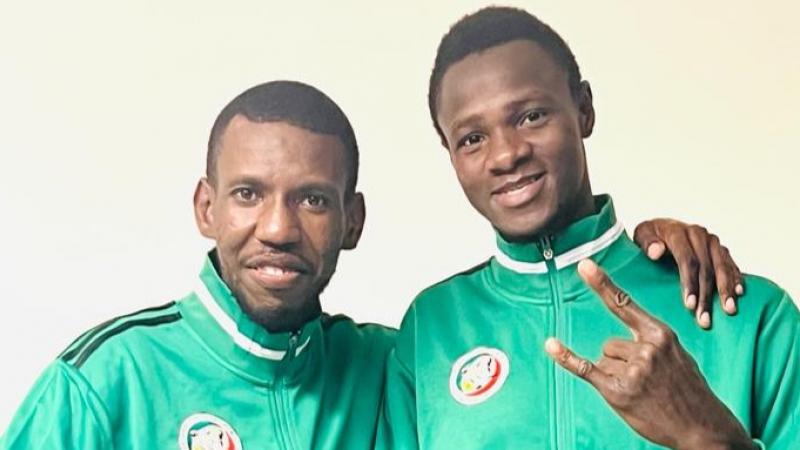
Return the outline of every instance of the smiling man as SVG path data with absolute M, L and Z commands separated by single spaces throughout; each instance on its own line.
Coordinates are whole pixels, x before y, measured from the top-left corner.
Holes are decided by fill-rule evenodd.
M 384 359 L 393 341 L 394 331 L 377 325 L 358 325 L 346 317 L 321 314 L 319 296 L 335 270 L 339 251 L 357 246 L 364 220 L 364 198 L 355 191 L 359 153 L 350 123 L 337 105 L 317 89 L 297 82 L 279 81 L 256 86 L 237 97 L 222 110 L 213 127 L 208 147 L 207 176 L 199 181 L 194 198 L 194 211 L 200 233 L 216 242 L 216 249 L 209 253 L 192 292 L 178 301 L 107 321 L 80 337 L 46 370 L 26 399 L 0 443 L 2 449 L 133 449 L 232 450 L 272 448 L 367 449 L 372 447 L 384 379 Z
M 386 357 L 393 343 L 394 330 L 322 313 L 319 296 L 335 271 L 339 251 L 356 247 L 365 219 L 364 197 L 356 191 L 359 152 L 351 125 L 336 104 L 317 89 L 297 82 L 277 81 L 253 87 L 232 100 L 217 117 L 209 139 L 206 176 L 199 181 L 194 195 L 194 209 L 198 230 L 217 245 L 206 257 L 192 292 L 178 301 L 112 319 L 83 334 L 48 367 L 32 389 L 0 443 L 0 449 L 179 449 L 183 450 L 302 449 L 369 449 L 373 446 L 381 405 Z M 717 266 L 719 280 L 734 280 L 738 271 L 714 238 L 703 231 L 698 236 L 703 252 L 691 251 L 685 226 L 667 221 L 653 221 L 642 226 L 642 246 L 661 238 L 683 266 L 702 257 L 704 251 L 723 259 Z M 703 279 L 695 269 L 685 272 L 688 285 Z M 474 379 L 485 377 L 482 367 L 475 367 Z
M 676 273 L 652 261 L 626 236 L 609 195 L 593 196 L 583 141 L 592 134 L 595 118 L 591 91 L 566 43 L 551 28 L 521 9 L 490 7 L 462 19 L 442 38 L 430 80 L 429 103 L 431 116 L 469 202 L 496 230 L 497 254 L 487 262 L 427 288 L 417 297 L 405 317 L 389 362 L 382 441 L 392 449 L 635 448 L 717 449 L 722 448 L 796 449 L 800 425 L 800 326 L 797 309 L 786 292 L 764 278 L 746 276 L 747 294 L 736 317 L 716 323 L 710 332 L 699 329 L 677 300 L 684 296 Z M 731 310 L 734 300 L 723 291 L 715 305 Z

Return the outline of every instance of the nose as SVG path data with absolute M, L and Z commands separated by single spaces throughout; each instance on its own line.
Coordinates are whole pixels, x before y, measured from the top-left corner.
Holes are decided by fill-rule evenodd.
M 488 160 L 489 169 L 494 174 L 503 174 L 512 172 L 519 167 L 522 163 L 526 162 L 531 158 L 533 153 L 531 144 L 523 139 L 516 130 L 501 130 L 496 133 L 490 141 L 490 154 Z
M 260 241 L 266 245 L 277 248 L 285 248 L 300 241 L 301 235 L 301 228 L 296 212 L 287 202 L 277 196 L 268 202 L 265 202 L 264 207 L 259 216 L 256 224 L 255 237 Z

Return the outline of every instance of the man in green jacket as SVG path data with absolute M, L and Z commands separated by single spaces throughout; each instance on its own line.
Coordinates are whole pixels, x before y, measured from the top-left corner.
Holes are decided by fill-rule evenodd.
M 393 343 L 394 330 L 376 325 L 359 325 L 346 317 L 321 314 L 319 295 L 333 273 L 340 250 L 355 247 L 364 222 L 363 196 L 355 191 L 358 162 L 356 140 L 347 118 L 333 101 L 315 88 L 295 82 L 273 82 L 251 88 L 229 103 L 218 116 L 210 135 L 206 177 L 199 181 L 193 202 L 199 231 L 217 244 L 205 259 L 198 279 L 186 284 L 193 290 L 181 300 L 107 321 L 80 337 L 46 369 L 24 402 L 0 443 L 1 449 L 143 449 L 220 450 L 265 449 L 371 449 L 374 439 L 383 384 L 385 356 Z
M 79 337 L 46 370 L 34 386 L 0 442 L 0 449 L 132 449 L 231 450 L 254 449 L 369 449 L 373 445 L 380 409 L 386 357 L 393 343 L 394 330 L 322 313 L 318 296 L 334 272 L 340 250 L 356 247 L 364 221 L 364 198 L 356 190 L 358 155 L 356 140 L 347 118 L 333 101 L 313 87 L 295 82 L 281 81 L 259 85 L 238 96 L 221 111 L 210 134 L 206 177 L 198 182 L 193 206 L 200 233 L 216 242 L 216 248 L 208 254 L 190 293 L 180 300 L 110 320 Z M 648 239 L 662 239 L 684 264 L 698 258 L 685 237 L 685 226 L 657 220 L 642 227 Z M 701 237 L 703 250 L 725 257 L 717 241 L 705 233 Z M 738 275 L 729 258 L 716 265 L 721 280 Z M 705 279 L 691 269 L 686 273 L 689 284 Z
M 468 200 L 496 229 L 497 253 L 491 260 L 427 288 L 416 298 L 404 319 L 388 363 L 385 411 L 380 442 L 393 449 L 500 449 L 523 448 L 582 449 L 674 448 L 679 449 L 752 448 L 787 449 L 800 447 L 800 337 L 799 312 L 785 291 L 764 278 L 745 276 L 747 294 L 736 317 L 715 323 L 710 332 L 699 329 L 677 300 L 683 295 L 675 272 L 648 259 L 626 235 L 608 195 L 592 195 L 583 140 L 591 135 L 595 117 L 589 84 L 582 80 L 575 58 L 561 37 L 538 19 L 519 9 L 491 7 L 465 17 L 453 26 L 440 43 L 430 81 L 429 102 L 431 116 Z M 715 307 L 732 307 L 724 289 Z

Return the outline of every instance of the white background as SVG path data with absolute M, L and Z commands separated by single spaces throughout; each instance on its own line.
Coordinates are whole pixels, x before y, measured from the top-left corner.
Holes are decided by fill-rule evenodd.
M 450 2 L 82 1 L 4 2 L 0 5 L 0 201 L 2 312 L 0 316 L 0 432 L 43 367 L 77 334 L 107 318 L 180 297 L 187 293 L 210 245 L 197 234 L 190 207 L 193 187 L 203 170 L 207 134 L 218 111 L 237 93 L 262 81 L 289 77 L 314 84 L 334 98 L 351 118 L 362 150 L 361 188 L 368 201 L 368 221 L 360 247 L 342 256 L 338 272 L 324 296 L 324 309 L 367 321 L 396 325 L 414 294 L 426 285 L 488 258 L 494 241 L 490 227 L 467 205 L 429 120 L 426 105 L 427 81 L 437 43 L 452 22 L 484 2 Z M 598 116 L 595 134 L 587 143 L 595 192 L 613 192 L 619 213 L 630 230 L 643 217 L 670 216 L 704 224 L 720 235 L 744 270 L 769 276 L 798 298 L 800 291 L 794 256 L 800 253 L 797 175 L 799 161 L 800 38 L 796 22 L 800 9 L 794 1 L 581 2 L 560 0 L 517 2 L 553 25 L 572 46 L 585 77 L 592 82 Z

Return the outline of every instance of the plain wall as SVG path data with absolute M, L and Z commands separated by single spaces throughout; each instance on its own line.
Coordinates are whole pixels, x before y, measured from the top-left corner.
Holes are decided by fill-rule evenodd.
M 217 112 L 234 96 L 249 86 L 271 79 L 297 79 L 316 85 L 335 99 L 351 118 L 362 150 L 361 189 L 367 197 L 367 225 L 359 248 L 342 256 L 337 274 L 323 297 L 325 309 L 366 321 L 397 325 L 413 296 L 426 285 L 487 259 L 493 248 L 493 232 L 467 203 L 431 125 L 426 106 L 427 81 L 437 43 L 452 22 L 486 3 L 474 1 L 337 2 L 83 1 L 3 2 L 0 6 L 0 204 L 3 244 L 0 328 L 0 431 L 4 431 L 12 414 L 41 370 L 80 332 L 108 318 L 180 297 L 188 293 L 211 243 L 198 236 L 191 210 L 192 191 L 203 171 L 207 135 Z M 793 1 L 559 2 L 514 2 L 548 21 L 572 46 L 586 79 L 592 82 L 597 113 L 596 133 L 586 142 L 595 192 L 612 192 L 619 214 L 630 231 L 642 218 L 668 216 L 702 224 L 720 235 L 744 271 L 767 275 L 800 298 L 800 281 L 793 266 L 800 250 L 797 182 L 800 62 L 799 4 Z

